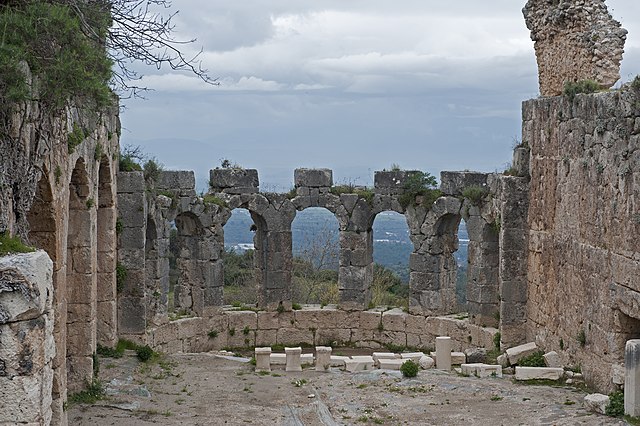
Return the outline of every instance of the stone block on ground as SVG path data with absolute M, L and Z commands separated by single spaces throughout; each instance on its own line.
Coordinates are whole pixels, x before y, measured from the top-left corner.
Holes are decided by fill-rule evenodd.
M 410 359 L 418 364 L 420 360 L 425 354 L 421 352 L 412 352 L 410 353 L 404 353 L 400 354 L 401 358 L 405 360 Z
M 469 348 L 464 351 L 466 358 L 466 362 L 470 364 L 475 363 L 485 363 L 487 355 L 487 350 L 484 348 Z
M 331 355 L 330 361 L 332 367 L 344 367 L 345 365 L 345 360 L 351 359 L 349 357 L 345 356 Z
M 605 414 L 606 407 L 607 407 L 610 401 L 609 396 L 597 393 L 592 394 L 584 396 L 584 408 L 589 411 L 601 414 Z
M 441 336 L 436 338 L 436 350 L 435 354 L 436 356 L 434 359 L 436 363 L 436 369 L 450 371 L 452 363 L 451 354 L 451 338 L 449 337 Z
M 428 356 L 424 356 L 420 358 L 419 363 L 420 367 L 423 369 L 429 369 L 433 367 L 435 363 L 435 361 L 430 357 Z
M 378 365 L 380 359 L 396 359 L 398 358 L 395 353 L 387 352 L 375 352 L 371 355 L 374 360 L 375 365 Z
M 399 370 L 403 363 L 407 361 L 407 359 L 380 359 L 379 362 L 379 369 L 394 370 Z
M 331 358 L 332 348 L 323 346 L 316 346 L 315 351 L 316 349 L 316 371 L 328 371 L 331 366 Z
M 558 353 L 554 351 L 551 351 L 543 355 L 545 362 L 546 366 L 549 367 L 555 368 L 559 368 L 563 367 L 561 359 Z
M 509 365 L 509 363 L 508 358 L 506 354 L 502 354 L 498 356 L 496 360 L 498 364 L 499 364 L 503 367 L 508 367 Z
M 354 372 L 372 370 L 374 367 L 374 362 L 372 356 L 355 356 L 350 359 L 345 359 L 345 370 L 349 372 Z
M 271 371 L 270 364 L 271 347 L 256 347 L 254 351 L 255 353 L 256 365 L 255 370 L 258 372 L 262 371 L 269 372 Z
M 502 367 L 499 365 L 492 365 L 481 363 L 471 363 L 467 364 L 461 364 L 461 369 L 462 373 L 475 376 L 480 378 L 491 377 L 502 377 Z
M 511 365 L 517 364 L 518 360 L 525 357 L 530 355 L 539 350 L 535 342 L 530 342 L 525 344 L 513 347 L 506 350 L 506 355 L 507 353 L 508 360 Z
M 271 353 L 270 358 L 270 363 L 273 365 L 286 365 L 286 354 L 282 353 Z
M 545 380 L 557 380 L 561 379 L 564 375 L 564 370 L 561 368 L 537 367 L 524 367 L 516 366 L 515 371 L 515 380 L 532 380 L 536 379 Z
M 288 372 L 302 372 L 301 361 L 301 354 L 302 350 L 301 347 L 295 347 L 289 348 L 285 347 L 286 361 L 286 366 L 285 370 Z

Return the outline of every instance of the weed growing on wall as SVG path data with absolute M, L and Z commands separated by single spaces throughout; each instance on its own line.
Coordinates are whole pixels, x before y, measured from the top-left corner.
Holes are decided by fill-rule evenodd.
M 4 256 L 9 254 L 20 253 L 25 253 L 34 252 L 35 248 L 27 246 L 21 241 L 19 237 L 11 237 L 6 233 L 0 233 L 0 256 Z
M 409 174 L 403 186 L 404 192 L 398 199 L 399 202 L 403 208 L 416 204 L 416 199 L 419 195 L 423 197 L 423 204 L 427 206 L 431 206 L 435 200 L 443 194 L 437 188 L 437 179 L 428 172 L 417 171 Z
M 592 80 L 583 80 L 576 82 L 566 82 L 563 91 L 563 95 L 567 97 L 572 102 L 577 94 L 587 94 L 594 93 L 600 90 L 600 85 L 596 82 Z

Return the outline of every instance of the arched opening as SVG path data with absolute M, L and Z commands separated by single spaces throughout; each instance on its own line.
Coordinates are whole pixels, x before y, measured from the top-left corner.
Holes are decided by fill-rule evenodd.
M 373 224 L 373 249 L 374 273 L 371 294 L 371 302 L 376 306 L 390 306 L 408 308 L 409 286 L 409 258 L 414 249 L 413 245 L 409 237 L 409 229 L 405 216 L 394 211 L 385 211 L 376 215 Z
M 249 210 L 242 208 L 237 208 L 231 211 L 231 216 L 223 227 L 224 239 L 223 267 L 224 281 L 223 299 L 226 304 L 238 307 L 257 304 L 258 298 L 258 291 L 256 277 L 256 267 L 254 259 L 256 252 L 257 225 L 254 221 Z
M 56 226 L 54 210 L 52 204 L 53 199 L 51 187 L 47 170 L 45 169 L 37 185 L 34 200 L 31 209 L 27 215 L 30 230 L 29 233 L 29 243 L 38 248 L 45 250 L 54 263 L 54 269 L 60 269 L 57 267 L 58 254 L 56 248 Z
M 116 248 L 117 244 L 116 227 L 117 214 L 114 199 L 114 188 L 109 160 L 107 156 L 103 156 L 100 162 L 99 172 L 98 193 L 97 228 L 97 338 L 98 343 L 105 346 L 112 347 L 117 343 L 116 274 Z
M 338 269 L 339 265 L 339 225 L 335 215 L 326 208 L 311 207 L 297 213 L 292 223 L 292 249 L 293 255 L 292 302 L 300 304 L 319 304 L 323 305 L 339 303 Z
M 95 200 L 90 196 L 91 188 L 84 161 L 79 158 L 72 173 L 69 188 L 67 255 L 66 259 L 67 331 L 66 359 L 67 363 L 67 384 L 69 392 L 76 392 L 82 389 L 86 383 L 90 383 L 93 377 L 93 356 L 96 346 L 96 289 Z
M 465 220 L 461 219 L 457 232 L 458 242 L 458 248 L 454 253 L 457 267 L 456 286 L 456 299 L 459 312 L 467 311 L 467 274 L 469 267 L 469 237 Z
M 172 236 L 163 235 L 163 230 L 167 227 L 165 223 L 158 224 L 153 216 L 149 215 L 146 222 L 145 251 L 145 288 L 147 309 L 146 309 L 148 321 L 154 325 L 160 325 L 166 322 L 169 304 L 168 302 L 169 296 L 173 288 L 170 284 L 171 268 L 172 262 L 175 270 L 178 252 L 172 253 L 170 249 Z M 174 225 L 169 232 L 174 232 L 173 238 L 177 238 L 177 230 Z M 174 275 L 177 280 L 177 274 Z

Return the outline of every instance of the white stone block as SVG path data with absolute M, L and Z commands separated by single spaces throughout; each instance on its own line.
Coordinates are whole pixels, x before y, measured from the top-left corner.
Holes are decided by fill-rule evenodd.
M 526 344 L 507 349 L 506 352 L 508 360 L 511 365 L 516 364 L 522 358 L 532 354 L 536 352 L 538 348 L 534 341 Z
M 462 352 L 452 352 L 451 355 L 451 364 L 454 365 L 460 365 L 466 362 L 466 355 Z
M 420 360 L 425 354 L 421 352 L 413 352 L 411 353 L 402 353 L 401 356 L 402 359 L 410 359 L 418 364 Z
M 282 353 L 271 353 L 270 357 L 270 361 L 271 365 L 286 365 L 286 354 Z
M 345 365 L 345 360 L 351 359 L 349 357 L 345 356 L 343 356 L 331 355 L 330 361 L 332 367 L 344 367 Z
M 564 374 L 564 370 L 561 368 L 537 367 L 524 367 L 516 366 L 515 371 L 515 380 L 530 380 L 537 379 L 558 380 L 562 378 Z
M 318 346 L 315 348 L 316 352 L 316 371 L 324 372 L 329 370 L 331 366 L 331 359 L 332 347 Z
M 17 254 L 0 257 L 0 269 L 4 270 L 0 275 L 9 287 L 0 292 L 0 302 L 5 316 L 4 323 L 29 320 L 38 317 L 50 309 L 53 301 L 53 263 L 45 251 L 40 250 L 32 253 Z
M 372 355 L 375 365 L 378 365 L 380 359 L 394 359 L 398 358 L 396 354 L 387 352 L 374 352 Z
M 509 366 L 509 362 L 508 358 L 506 354 L 502 354 L 497 357 L 497 363 L 501 365 L 503 367 L 507 367 Z
M 424 356 L 420 358 L 419 363 L 420 367 L 423 369 L 429 369 L 433 367 L 435 363 L 435 361 L 430 357 L 428 356 Z
M 381 369 L 392 370 L 400 370 L 401 365 L 408 360 L 406 359 L 380 359 L 379 362 L 379 368 Z
M 368 370 L 372 370 L 374 367 L 374 362 L 372 357 L 368 356 L 356 356 L 345 360 L 345 370 L 349 372 L 355 372 Z
M 286 366 L 285 371 L 290 372 L 298 372 L 302 371 L 301 362 L 301 357 L 302 347 L 295 347 L 289 348 L 285 347 L 286 361 Z
M 543 355 L 545 362 L 545 363 L 547 367 L 556 368 L 561 368 L 563 367 L 561 359 L 558 353 L 554 351 L 551 351 Z
M 611 369 L 612 383 L 616 384 L 617 385 L 624 385 L 625 377 L 625 369 L 624 365 L 618 364 L 612 364 Z
M 587 411 L 595 412 L 601 414 L 605 414 L 606 407 L 608 406 L 610 400 L 609 396 L 597 393 L 593 394 L 589 394 L 584 397 L 584 406 Z
M 436 368 L 442 370 L 450 371 L 452 362 L 451 357 L 451 351 L 452 343 L 450 337 L 444 337 L 436 337 Z
M 254 351 L 255 355 L 256 362 L 256 366 L 255 370 L 258 372 L 262 371 L 267 372 L 271 372 L 270 363 L 271 347 L 256 347 Z
M 625 347 L 625 372 L 624 395 L 624 402 L 625 414 L 635 417 L 640 416 L 640 339 L 628 340 Z
M 461 364 L 461 369 L 462 373 L 467 375 L 474 376 L 481 378 L 490 377 L 502 377 L 502 366 L 498 365 L 492 365 L 481 363 L 473 363 L 471 364 Z

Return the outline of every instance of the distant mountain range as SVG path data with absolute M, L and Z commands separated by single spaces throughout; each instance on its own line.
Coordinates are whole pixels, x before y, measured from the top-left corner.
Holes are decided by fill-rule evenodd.
M 374 261 L 392 270 L 399 275 L 404 282 L 408 282 L 408 268 L 409 256 L 413 249 L 413 245 L 410 240 L 408 227 L 404 216 L 394 212 L 384 212 L 377 215 L 373 225 L 374 251 Z M 320 208 L 310 208 L 298 213 L 292 224 L 293 254 L 299 256 L 306 252 L 318 253 L 323 246 L 328 246 L 337 250 L 338 244 L 338 223 L 334 215 L 326 209 Z M 240 252 L 253 248 L 253 234 L 250 230 L 253 223 L 248 211 L 243 209 L 235 209 L 224 228 L 225 246 Z M 464 221 L 462 220 L 458 231 L 459 247 L 455 254 L 458 266 L 458 283 L 462 282 L 466 270 L 468 251 L 468 235 Z M 337 268 L 337 256 L 329 267 Z

